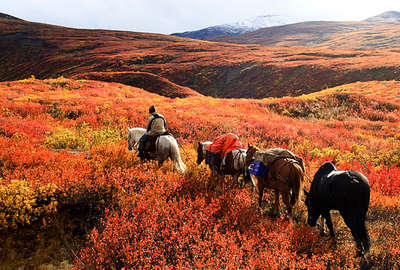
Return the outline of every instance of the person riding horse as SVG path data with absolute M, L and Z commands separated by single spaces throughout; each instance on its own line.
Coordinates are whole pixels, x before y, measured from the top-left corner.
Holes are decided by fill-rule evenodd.
M 154 106 L 149 107 L 150 118 L 149 116 L 146 132 L 140 139 L 138 145 L 138 156 L 142 159 L 140 160 L 149 159 L 149 155 L 148 154 L 145 150 L 146 144 L 149 139 L 166 133 L 166 121 L 163 115 L 159 114 L 156 110 Z

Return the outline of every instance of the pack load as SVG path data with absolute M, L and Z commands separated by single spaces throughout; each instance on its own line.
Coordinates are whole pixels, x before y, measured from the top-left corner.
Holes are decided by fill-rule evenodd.
M 261 161 L 257 161 L 257 162 L 253 160 L 251 164 L 250 163 L 249 172 L 252 174 L 256 176 L 263 177 L 261 178 L 266 178 L 269 170 L 268 169 Z
M 259 161 L 260 162 L 267 167 L 269 167 L 275 160 L 285 158 L 289 158 L 294 160 L 299 163 L 299 164 L 302 168 L 304 172 L 305 170 L 302 158 L 299 157 L 294 154 L 290 151 L 286 149 L 280 148 L 272 148 L 267 150 L 259 151 L 255 152 L 254 157 L 254 162 L 256 165 Z
M 207 146 L 206 149 L 207 151 L 220 154 L 220 158 L 222 159 L 230 152 L 235 149 L 241 149 L 245 148 L 244 146 L 236 135 L 232 133 L 228 133 L 223 135 L 222 135 L 215 139 L 212 144 Z

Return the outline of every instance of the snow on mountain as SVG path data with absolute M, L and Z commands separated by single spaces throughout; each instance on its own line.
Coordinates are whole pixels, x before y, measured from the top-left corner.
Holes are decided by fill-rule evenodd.
M 388 11 L 386 12 L 385 12 L 376 16 L 366 19 L 366 21 L 371 22 L 375 22 L 394 23 L 400 23 L 400 12 L 394 11 Z
M 302 21 L 302 20 L 292 17 L 277 15 L 267 15 L 263 16 L 259 16 L 250 18 L 239 22 L 229 24 L 225 24 L 221 26 L 229 26 L 239 28 L 249 29 L 250 31 L 254 31 L 259 29 L 262 28 L 276 26 L 289 24 L 298 22 Z
M 225 35 L 234 36 L 242 34 L 248 32 L 257 30 L 261 28 L 283 25 L 295 23 L 303 21 L 302 19 L 292 17 L 277 15 L 265 15 L 251 18 L 241 21 L 232 23 L 219 25 L 206 28 L 195 31 L 191 31 L 180 33 L 173 33 L 172 35 L 191 38 L 204 40 L 213 38 L 219 36 Z

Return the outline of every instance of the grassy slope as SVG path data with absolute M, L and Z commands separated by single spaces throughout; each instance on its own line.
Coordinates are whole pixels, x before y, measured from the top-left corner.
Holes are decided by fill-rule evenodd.
M 188 87 L 202 94 L 218 97 L 247 97 L 262 98 L 268 96 L 276 96 L 297 95 L 316 91 L 329 87 L 357 81 L 384 80 L 400 80 L 400 71 L 398 65 L 400 54 L 395 50 L 366 51 L 334 50 L 299 47 L 265 47 L 253 45 L 238 45 L 186 39 L 164 35 L 116 31 L 73 29 L 4 18 L 0 18 L 0 80 L 10 80 L 21 79 L 34 75 L 38 78 L 48 78 L 61 76 L 78 78 L 94 71 L 97 79 L 114 80 L 140 87 L 144 86 L 139 82 L 116 74 L 128 72 L 141 72 L 158 76 L 158 81 L 171 82 L 164 84 L 166 88 L 157 90 L 147 89 L 161 94 L 173 90 L 169 96 L 180 95 L 181 86 Z M 185 88 L 184 92 L 192 90 Z
M 217 221 L 227 232 L 222 233 L 211 224 L 205 225 L 218 241 L 219 252 L 210 257 L 215 265 L 238 267 L 275 265 L 297 267 L 304 263 L 315 268 L 329 264 L 335 268 L 356 266 L 360 263 L 373 268 L 392 268 L 398 266 L 397 260 L 400 255 L 398 242 L 400 178 L 398 170 L 390 165 L 399 163 L 399 103 L 396 99 L 400 95 L 398 82 L 371 82 L 346 85 L 314 94 L 295 98 L 254 100 L 250 99 L 218 99 L 196 95 L 183 99 L 172 99 L 148 93 L 140 89 L 120 84 L 91 81 L 78 81 L 60 78 L 45 81 L 30 79 L 21 81 L 0 83 L 0 96 L 2 107 L 0 118 L 0 172 L 4 184 L 13 179 L 17 179 L 41 186 L 51 183 L 55 184 L 59 193 L 58 215 L 56 219 L 51 215 L 45 218 L 50 227 L 41 231 L 39 237 L 28 228 L 9 234 L 0 234 L 4 247 L 1 254 L 2 264 L 14 268 L 25 264 L 34 267 L 48 263 L 56 264 L 64 260 L 72 262 L 82 245 L 82 239 L 98 221 L 87 223 L 88 215 L 105 215 L 100 210 L 106 208 L 136 213 L 138 204 L 143 204 L 153 212 L 143 216 L 143 222 L 155 215 L 160 220 L 169 219 L 162 232 L 185 234 L 179 222 L 180 216 L 193 225 L 210 211 L 216 211 Z M 262 148 L 279 146 L 288 148 L 305 159 L 307 174 L 305 186 L 308 187 L 315 171 L 323 160 L 335 159 L 340 169 L 353 168 L 361 171 L 369 178 L 372 188 L 371 205 L 367 222 L 372 240 L 372 250 L 363 263 L 353 259 L 354 247 L 349 231 L 338 216 L 334 217 L 338 240 L 336 248 L 331 247 L 328 239 L 316 235 L 313 230 L 305 226 L 305 209 L 302 201 L 297 211 L 300 225 L 293 224 L 259 215 L 250 187 L 241 188 L 228 183 L 214 190 L 206 191 L 208 169 L 195 164 L 194 142 L 210 140 L 225 132 L 235 132 L 244 143 L 256 143 Z M 170 162 L 158 170 L 152 165 L 142 165 L 135 156 L 127 151 L 125 138 L 128 127 L 145 125 L 147 116 L 146 109 L 153 103 L 167 118 L 169 128 L 183 147 L 181 153 L 189 169 L 183 177 L 170 172 Z M 91 243 L 81 258 L 85 263 L 101 263 L 101 259 L 109 257 L 108 264 L 114 263 L 111 251 L 117 251 L 123 257 L 140 251 L 133 249 L 129 254 L 111 244 L 114 236 L 121 241 L 129 238 L 119 226 L 133 229 L 129 222 L 110 218 L 107 228 L 117 230 L 103 236 L 104 246 Z M 194 251 L 199 248 L 199 256 L 207 258 L 204 248 L 216 242 L 189 241 Z M 365 104 L 374 104 L 367 112 L 373 114 L 391 114 L 390 118 L 376 119 L 363 112 Z M 151 244 L 147 248 L 160 250 L 162 256 L 168 256 L 169 252 Z M 191 258 L 182 255 L 181 261 L 194 268 Z M 111 201 L 107 196 L 110 185 L 115 188 Z M 277 254 L 285 254 L 285 261 L 273 260 Z M 249 255 L 238 261 L 229 256 L 244 256 L 243 252 Z M 150 222 L 148 230 L 154 230 L 156 224 Z M 308 108 L 311 113 L 302 115 L 303 108 Z M 169 201 L 172 195 L 182 199 Z M 386 93 L 386 97 L 380 97 L 375 93 Z M 265 249 L 258 249 L 260 244 L 267 245 Z M 198 215 L 187 216 L 195 210 Z M 265 232 L 253 234 L 254 229 Z M 92 246 L 98 253 L 91 254 Z M 83 266 L 76 260 L 76 266 Z M 271 206 L 267 203 L 265 211 Z M 172 243 L 170 247 L 179 248 Z

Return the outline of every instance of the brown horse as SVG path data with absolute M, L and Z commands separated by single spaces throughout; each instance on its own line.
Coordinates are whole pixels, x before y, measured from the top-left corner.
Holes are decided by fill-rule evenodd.
M 303 168 L 296 160 L 288 158 L 278 158 L 271 165 L 266 178 L 259 176 L 251 175 L 252 181 L 259 195 L 258 202 L 260 208 L 263 197 L 263 192 L 265 188 L 272 189 L 274 190 L 275 198 L 275 203 L 271 213 L 271 215 L 275 216 L 279 215 L 279 194 L 282 194 L 282 199 L 287 208 L 288 215 L 292 215 L 292 209 L 293 207 L 299 199 L 304 180 L 304 172 Z M 247 151 L 246 166 L 249 166 L 255 154 L 259 149 L 256 147 L 250 145 Z

